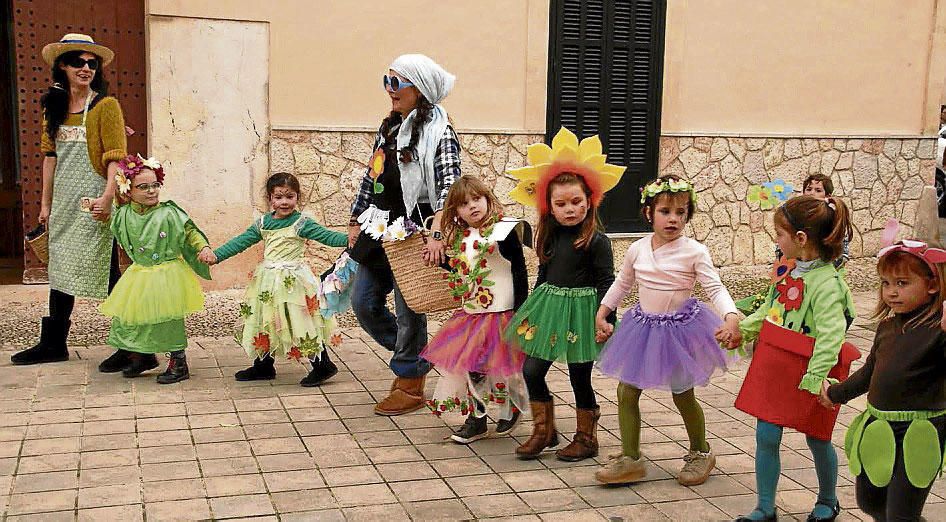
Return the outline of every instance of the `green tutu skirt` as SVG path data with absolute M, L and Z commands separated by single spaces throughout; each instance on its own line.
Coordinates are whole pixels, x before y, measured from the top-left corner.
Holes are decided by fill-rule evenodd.
M 598 299 L 596 289 L 587 287 L 577 288 L 562 288 L 544 283 L 533 291 L 514 316 L 505 334 L 507 338 L 518 343 L 526 354 L 539 359 L 569 363 L 595 361 L 604 344 L 595 342 L 595 318 L 598 308 Z
M 165 353 L 185 349 L 187 345 L 187 339 L 184 319 L 175 319 L 160 323 L 152 324 L 130 325 L 122 323 L 120 319 L 113 317 L 110 329 L 107 344 L 115 348 L 145 354 Z
M 108 297 L 99 307 L 101 314 L 117 319 L 124 325 L 152 325 L 183 318 L 204 308 L 204 295 L 193 269 L 181 258 L 151 266 L 146 266 L 136 263 L 132 264 L 121 277 Z

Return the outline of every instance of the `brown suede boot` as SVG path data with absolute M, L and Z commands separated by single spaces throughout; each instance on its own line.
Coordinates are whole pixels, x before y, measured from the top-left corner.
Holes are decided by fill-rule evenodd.
M 391 393 L 375 406 L 374 412 L 379 415 L 394 416 L 409 413 L 417 410 L 425 406 L 425 401 L 424 392 L 426 375 L 414 378 L 397 377 L 392 385 Z
M 560 460 L 573 462 L 583 460 L 587 458 L 598 456 L 598 443 L 596 433 L 598 419 L 600 418 L 600 408 L 596 407 L 593 409 L 577 409 L 577 427 L 575 436 L 570 444 L 556 452 L 556 457 Z
M 553 400 L 547 401 L 530 401 L 530 406 L 533 418 L 533 433 L 527 441 L 516 449 L 517 456 L 521 459 L 535 459 L 544 449 L 557 446 L 559 441 L 554 419 L 554 405 Z

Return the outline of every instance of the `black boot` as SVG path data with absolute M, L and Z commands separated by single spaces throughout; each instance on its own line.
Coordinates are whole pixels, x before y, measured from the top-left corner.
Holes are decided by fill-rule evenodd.
M 117 349 L 113 354 L 106 359 L 102 361 L 98 367 L 98 371 L 102 373 L 113 373 L 121 371 L 131 364 L 132 357 L 129 351 L 121 349 Z
M 66 342 L 70 321 L 58 321 L 50 317 L 42 317 L 40 341 L 33 347 L 14 354 L 11 358 L 11 362 L 15 365 L 29 365 L 43 363 L 67 361 L 69 356 Z
M 277 374 L 274 367 L 274 358 L 269 356 L 265 356 L 267 357 L 254 359 L 253 366 L 235 373 L 235 381 L 273 380 Z
M 183 350 L 176 352 L 172 352 L 171 356 L 168 361 L 168 366 L 164 373 L 157 376 L 157 384 L 170 384 L 182 381 L 189 378 L 189 372 Z
M 338 368 L 329 358 L 327 350 L 322 352 L 320 359 L 309 362 L 312 364 L 312 369 L 307 376 L 300 381 L 300 385 L 304 387 L 314 387 L 320 385 L 338 373 Z
M 144 372 L 155 368 L 159 366 L 157 359 L 155 354 L 143 354 L 132 352 L 130 355 L 130 362 L 122 371 L 123 376 L 127 378 L 137 377 Z

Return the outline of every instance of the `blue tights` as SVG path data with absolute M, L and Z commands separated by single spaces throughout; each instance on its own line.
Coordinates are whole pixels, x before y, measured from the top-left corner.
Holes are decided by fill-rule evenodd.
M 779 452 L 783 428 L 774 424 L 758 420 L 756 434 L 756 479 L 758 495 L 757 507 L 748 517 L 754 520 L 760 520 L 775 513 L 775 500 L 777 485 L 781 470 Z M 812 514 L 817 518 L 830 518 L 837 501 L 836 490 L 838 471 L 837 455 L 831 442 L 807 437 L 807 442 L 812 454 L 819 483 L 819 492 L 817 502 Z

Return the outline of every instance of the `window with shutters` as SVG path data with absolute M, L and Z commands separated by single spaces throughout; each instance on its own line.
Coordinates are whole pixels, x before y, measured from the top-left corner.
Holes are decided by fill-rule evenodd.
M 620 184 L 606 196 L 600 215 L 609 233 L 645 231 L 646 225 L 639 215 L 639 192 L 642 185 L 657 176 L 666 0 L 551 0 L 551 9 L 549 83 L 547 141 L 564 125 L 582 138 L 599 133 L 610 163 L 626 166 L 627 170 Z

